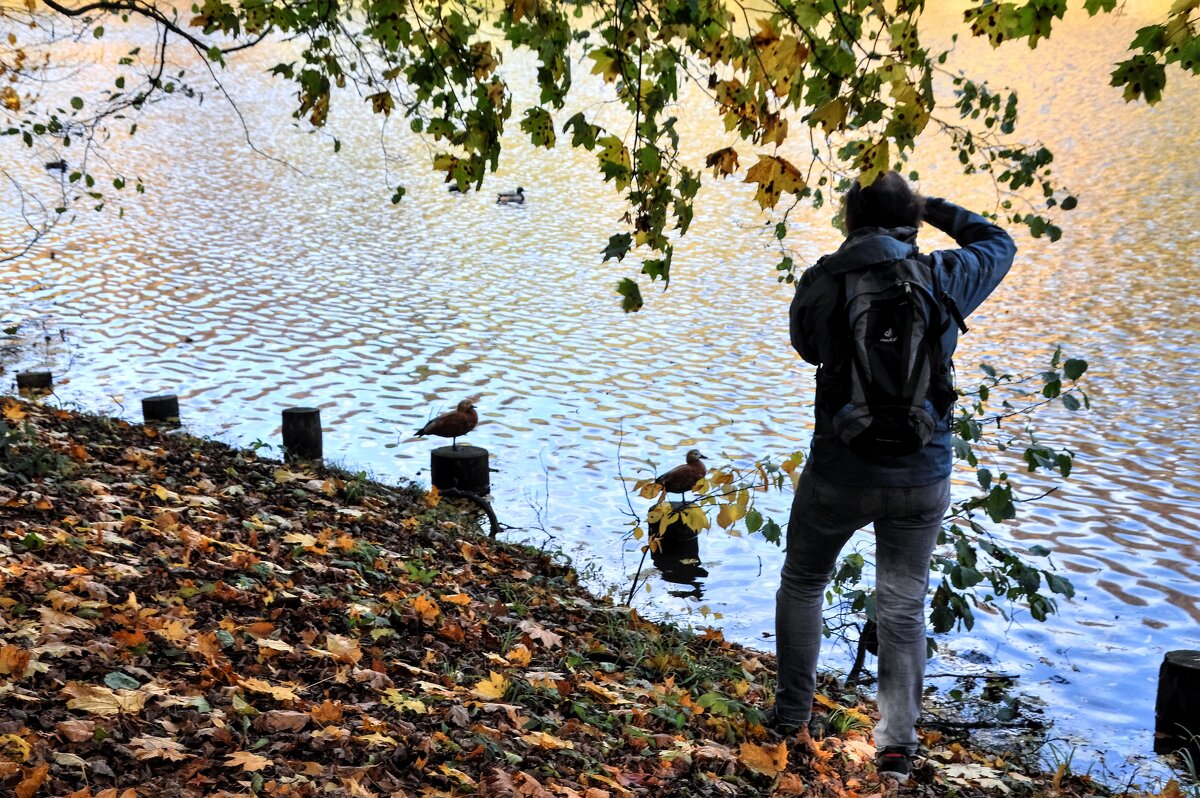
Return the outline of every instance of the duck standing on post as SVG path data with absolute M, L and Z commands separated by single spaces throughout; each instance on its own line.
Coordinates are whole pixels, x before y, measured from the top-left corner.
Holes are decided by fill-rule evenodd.
M 502 192 L 498 194 L 497 200 L 497 204 L 522 204 L 525 200 L 524 192 L 522 187 L 518 187 L 514 192 Z
M 456 438 L 466 434 L 475 428 L 478 422 L 478 418 L 474 403 L 467 398 L 458 403 L 456 409 L 440 415 L 429 421 L 415 433 L 416 436 L 433 435 L 452 438 L 452 448 L 457 449 Z
M 673 468 L 656 478 L 654 483 L 662 486 L 667 493 L 678 493 L 682 495 L 693 488 L 706 474 L 706 467 L 703 462 L 704 456 L 696 449 L 687 451 L 685 464 Z

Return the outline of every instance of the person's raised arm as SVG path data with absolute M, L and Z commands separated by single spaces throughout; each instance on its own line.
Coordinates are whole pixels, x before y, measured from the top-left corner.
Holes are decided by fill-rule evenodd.
M 1006 231 L 983 217 L 941 198 L 927 197 L 924 204 L 923 220 L 955 239 L 960 248 L 943 251 L 944 272 L 942 278 L 942 288 L 953 297 L 964 317 L 973 312 L 1001 282 L 1011 267 L 1016 251 L 1015 243 Z

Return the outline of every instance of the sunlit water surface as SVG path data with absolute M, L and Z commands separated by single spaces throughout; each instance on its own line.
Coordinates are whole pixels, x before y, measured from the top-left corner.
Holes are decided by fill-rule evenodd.
M 804 448 L 811 425 L 811 372 L 787 346 L 786 311 L 791 291 L 773 278 L 776 259 L 747 185 L 731 181 L 702 191 L 695 224 L 679 247 L 671 291 L 649 294 L 647 310 L 628 317 L 617 308 L 613 285 L 635 267 L 597 262 L 621 208 L 586 152 L 533 150 L 514 135 L 500 172 L 481 194 L 451 195 L 427 169 L 428 150 L 395 125 L 387 137 L 393 172 L 410 190 L 398 207 L 389 205 L 377 122 L 348 94 L 333 114 L 346 147 L 334 158 L 327 139 L 280 125 L 277 110 L 293 102 L 285 89 L 260 80 L 264 56 L 226 75 L 257 146 L 296 168 L 258 156 L 245 145 L 229 107 L 210 91 L 202 109 L 174 100 L 152 110 L 136 137 L 114 154 L 150 184 L 146 196 L 123 200 L 127 213 L 82 214 L 21 261 L 3 265 L 2 319 L 19 322 L 40 346 L 9 368 L 47 366 L 59 374 L 57 396 L 75 405 L 136 419 L 141 395 L 178 392 L 188 429 L 244 445 L 278 440 L 279 412 L 290 405 L 321 406 L 327 458 L 385 479 L 426 478 L 430 442 L 409 437 L 428 416 L 477 394 L 483 422 L 468 440 L 491 451 L 496 509 L 518 539 L 565 550 L 587 569 L 594 587 L 625 592 L 640 561 L 637 542 L 627 539 L 630 506 L 619 478 L 675 465 L 694 446 L 720 464 Z M 1018 688 L 1043 699 L 1054 745 L 1127 774 L 1151 749 L 1156 672 L 1165 650 L 1200 647 L 1200 515 L 1196 402 L 1200 326 L 1192 297 L 1200 239 L 1194 206 L 1200 177 L 1200 91 L 1175 72 L 1161 107 L 1127 106 L 1107 84 L 1108 65 L 1145 17 L 1091 21 L 1080 15 L 1036 53 L 959 43 L 962 60 L 1022 91 L 1025 135 L 1042 137 L 1058 154 L 1057 174 L 1082 198 L 1059 244 L 1019 236 L 1019 260 L 1008 280 L 976 316 L 957 357 L 961 376 L 985 358 L 1007 368 L 1028 368 L 1058 345 L 1092 363 L 1086 384 L 1095 408 L 1078 418 L 1052 409 L 1039 422 L 1048 442 L 1077 451 L 1077 471 L 1058 492 L 1023 508 L 1019 526 L 997 531 L 1026 545 L 1045 544 L 1079 591 L 1048 624 L 983 616 L 973 631 L 948 635 L 930 673 L 997 672 L 1018 675 Z M 721 626 L 727 637 L 769 649 L 781 550 L 760 537 L 704 536 L 704 578 L 687 587 L 654 578 L 634 602 L 648 613 Z M 934 160 L 936 144 L 923 154 L 921 190 L 981 208 L 996 201 L 988 186 Z M 794 218 L 789 240 L 809 261 L 840 241 L 821 211 Z M 700 154 L 730 143 L 697 100 L 681 121 Z M 520 184 L 530 199 L 522 208 L 494 205 L 494 191 Z M 790 495 L 763 496 L 762 507 L 783 519 Z M 604 87 L 587 85 L 579 108 L 606 98 Z M 529 76 L 533 64 L 510 56 L 504 69 Z M 935 230 L 925 232 L 926 247 L 949 245 Z M 845 669 L 849 657 L 838 649 L 827 664 Z M 6 236 L 16 229 L 11 207 L 4 210 Z M 972 475 L 963 472 L 958 491 L 967 496 Z

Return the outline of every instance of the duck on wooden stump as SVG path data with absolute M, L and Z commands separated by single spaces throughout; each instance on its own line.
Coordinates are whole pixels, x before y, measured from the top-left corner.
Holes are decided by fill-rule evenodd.
M 416 436 L 433 435 L 452 438 L 452 448 L 457 449 L 456 438 L 466 434 L 475 428 L 478 422 L 475 406 L 471 400 L 464 399 L 458 403 L 456 409 L 443 414 L 427 422 L 423 427 L 416 431 Z
M 518 187 L 514 192 L 502 192 L 498 194 L 497 200 L 497 204 L 522 204 L 525 200 L 524 192 L 522 187 Z
M 654 483 L 662 486 L 667 493 L 678 493 L 682 495 L 693 488 L 706 475 L 706 467 L 703 462 L 704 456 L 696 448 L 687 452 L 685 464 L 673 468 L 656 478 Z

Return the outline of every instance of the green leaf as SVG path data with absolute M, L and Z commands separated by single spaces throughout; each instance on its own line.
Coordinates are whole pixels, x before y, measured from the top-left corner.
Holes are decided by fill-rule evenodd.
M 1061 203 L 1060 207 L 1065 211 L 1073 210 L 1078 204 L 1077 198 L 1073 196 L 1067 196 Z
M 1061 402 L 1068 411 L 1074 412 L 1079 410 L 1081 406 L 1080 402 L 1074 395 L 1067 393 L 1069 394 L 1062 394 L 1060 398 Z
M 1080 359 L 1068 359 L 1063 366 L 1063 373 L 1066 378 L 1072 381 L 1078 380 L 1086 371 L 1088 367 L 1086 360 Z
M 1073 598 L 1075 594 L 1075 590 L 1072 583 L 1068 578 L 1059 576 L 1046 570 L 1044 573 L 1048 588 L 1054 593 L 1066 596 L 1068 598 Z
M 1161 99 L 1166 80 L 1165 67 L 1157 61 L 1154 56 L 1143 54 L 1119 63 L 1117 68 L 1111 75 L 1111 86 L 1124 86 L 1123 96 L 1127 103 L 1142 97 L 1152 106 Z
M 109 687 L 113 689 L 121 689 L 136 690 L 141 687 L 141 683 L 137 680 L 120 671 L 115 671 L 107 674 L 104 678 L 104 683 Z
M 643 302 L 639 286 L 634 280 L 627 278 L 623 278 L 619 283 L 617 287 L 618 293 L 623 297 L 622 304 L 622 309 L 627 313 L 639 311 L 643 307 Z
M 782 530 L 778 524 L 772 519 L 767 519 L 762 529 L 764 539 L 771 543 L 779 544 L 782 538 Z
M 73 109 L 77 110 L 81 110 L 84 106 L 84 102 L 82 98 L 75 96 L 70 99 L 70 104 Z
M 751 509 L 746 514 L 744 522 L 748 532 L 751 534 L 756 533 L 763 526 L 763 518 L 759 510 Z
M 1098 12 L 1102 11 L 1106 13 L 1113 11 L 1116 6 L 1117 0 L 1084 0 L 1084 6 L 1090 16 L 1095 16 Z
M 556 144 L 556 135 L 551 115 L 544 108 L 535 107 L 527 110 L 520 124 L 520 129 L 529 134 L 532 143 L 536 146 L 551 148 Z
M 603 256 L 602 262 L 616 258 L 619 262 L 628 253 L 632 246 L 632 236 L 627 233 L 611 235 L 608 244 L 602 252 Z

